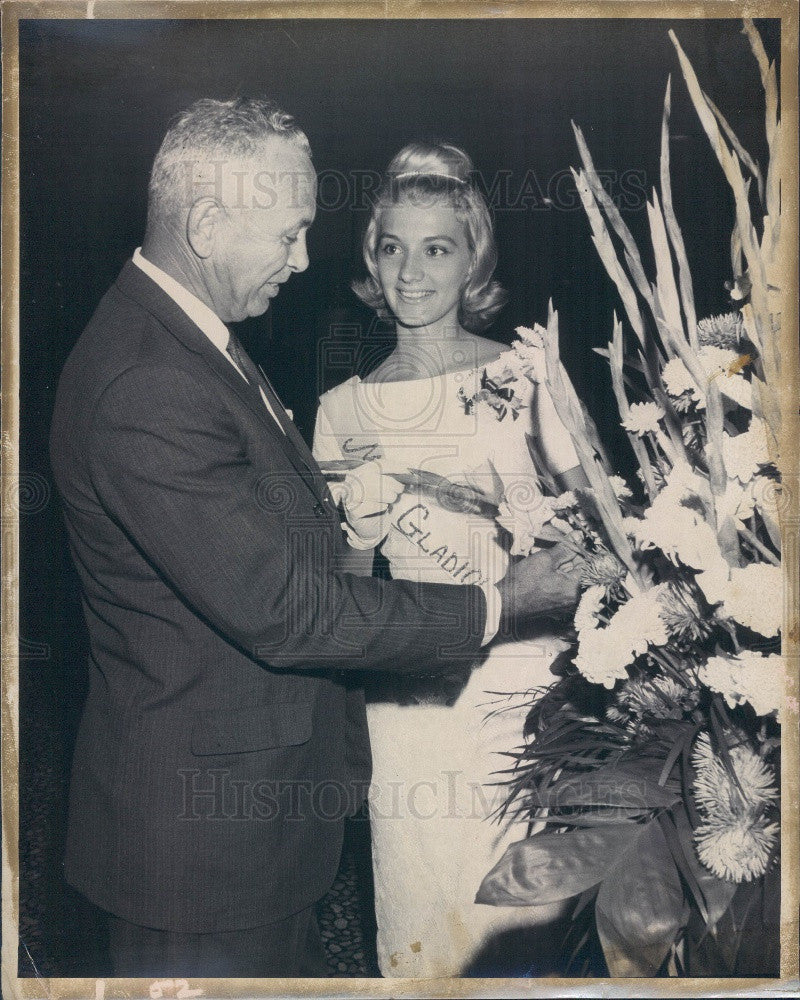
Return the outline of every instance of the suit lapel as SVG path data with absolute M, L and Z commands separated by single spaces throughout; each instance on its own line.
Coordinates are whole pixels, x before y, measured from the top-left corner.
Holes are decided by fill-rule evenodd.
M 131 261 L 127 261 L 117 281 L 117 286 L 125 295 L 136 300 L 142 307 L 155 316 L 164 327 L 189 350 L 201 356 L 210 369 L 262 423 L 274 442 L 278 445 L 316 498 L 322 501 L 328 492 L 326 484 L 308 448 L 293 423 L 287 420 L 287 434 L 282 430 L 265 406 L 257 386 L 251 386 L 169 295 L 155 282 Z

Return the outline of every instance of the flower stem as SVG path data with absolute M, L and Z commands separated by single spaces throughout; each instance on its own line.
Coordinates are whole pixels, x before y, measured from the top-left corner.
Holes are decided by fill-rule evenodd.
M 773 565 L 777 566 L 781 565 L 780 559 L 760 541 L 752 531 L 743 525 L 741 525 L 738 530 L 747 542 L 762 555 L 769 562 Z

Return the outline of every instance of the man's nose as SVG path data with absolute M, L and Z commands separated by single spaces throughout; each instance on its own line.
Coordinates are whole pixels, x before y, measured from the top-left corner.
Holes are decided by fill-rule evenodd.
M 296 242 L 292 244 L 287 264 L 290 269 L 295 272 L 303 272 L 308 268 L 309 262 L 305 234 L 300 234 L 297 239 Z

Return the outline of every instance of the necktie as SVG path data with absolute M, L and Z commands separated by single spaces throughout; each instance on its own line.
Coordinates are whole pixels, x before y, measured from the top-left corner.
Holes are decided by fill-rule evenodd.
M 229 332 L 229 340 L 226 350 L 238 367 L 243 373 L 247 381 L 256 391 L 261 388 L 276 419 L 284 432 L 293 437 L 289 429 L 290 420 L 282 404 L 267 378 L 254 363 L 247 353 L 234 333 Z
M 257 394 L 260 387 L 269 403 L 269 407 L 286 437 L 294 446 L 295 450 L 316 486 L 317 495 L 322 497 L 324 503 L 317 503 L 314 508 L 314 513 L 318 516 L 323 516 L 326 504 L 335 512 L 335 506 L 325 481 L 321 476 L 307 447 L 294 423 L 289 417 L 278 396 L 264 373 L 253 362 L 233 332 L 229 331 L 229 340 L 226 350 L 239 369 L 244 373 L 246 380 Z M 259 404 L 263 406 L 263 400 L 259 393 Z

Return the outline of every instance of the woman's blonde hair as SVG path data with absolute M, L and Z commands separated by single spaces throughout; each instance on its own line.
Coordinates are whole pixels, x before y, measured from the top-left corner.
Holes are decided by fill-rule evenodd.
M 441 142 L 428 143 L 414 142 L 404 147 L 390 162 L 373 206 L 371 217 L 364 234 L 362 246 L 368 277 L 353 283 L 353 291 L 383 319 L 391 316 L 379 282 L 376 257 L 381 217 L 385 208 L 403 201 L 421 205 L 449 203 L 464 226 L 472 259 L 467 279 L 461 293 L 458 317 L 460 324 L 471 333 L 487 328 L 508 297 L 499 283 L 492 276 L 498 260 L 489 208 L 473 180 L 474 169 L 470 157 L 457 146 Z

